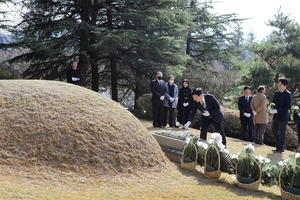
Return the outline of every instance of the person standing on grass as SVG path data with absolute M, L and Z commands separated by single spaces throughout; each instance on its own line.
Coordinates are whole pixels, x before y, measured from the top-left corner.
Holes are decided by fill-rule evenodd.
M 164 105 L 163 106 L 163 101 L 165 97 L 164 95 L 165 91 L 165 82 L 166 81 L 162 80 L 163 75 L 162 72 L 158 71 L 154 80 L 152 80 L 151 85 L 152 97 L 151 99 L 153 111 L 153 127 L 159 127 L 159 128 L 163 127 L 162 121 Z
M 168 82 L 165 85 L 165 92 L 164 94 L 165 98 L 163 102 L 164 106 L 163 118 L 162 123 L 164 124 L 161 124 L 165 127 L 167 123 L 167 118 L 169 112 L 169 118 L 168 122 L 170 127 L 175 127 L 174 120 L 174 111 L 177 106 L 176 100 L 178 95 L 178 87 L 175 83 L 174 85 L 174 76 L 170 75 L 168 78 Z
M 201 88 L 197 88 L 193 90 L 192 94 L 194 101 L 192 110 L 189 116 L 188 122 L 184 125 L 185 129 L 189 129 L 188 128 L 193 120 L 196 113 L 198 109 L 201 111 L 201 129 L 200 138 L 206 140 L 207 138 L 207 134 L 208 128 L 211 123 L 214 127 L 216 132 L 220 133 L 222 137 L 222 142 L 226 147 L 226 140 L 225 133 L 222 122 L 223 122 L 224 117 L 220 109 L 220 107 L 219 103 L 215 97 L 211 94 L 203 94 L 203 92 Z
M 282 154 L 283 151 L 284 153 L 284 145 L 286 134 L 286 127 L 289 120 L 290 115 L 289 114 L 289 109 L 291 108 L 292 104 L 292 97 L 291 93 L 287 90 L 288 80 L 285 78 L 279 78 L 277 84 L 278 90 L 274 92 L 272 104 L 273 103 L 274 104 L 274 108 L 270 109 L 270 113 L 273 114 L 272 133 L 274 136 L 276 143 L 276 149 L 271 151 L 273 151 L 273 153 L 278 153 Z
M 253 132 L 254 130 L 253 113 L 250 105 L 252 100 L 252 96 L 250 96 L 251 92 L 251 88 L 249 86 L 245 86 L 243 91 L 244 93 L 244 95 L 239 98 L 238 104 L 238 108 L 240 112 L 241 129 L 242 135 L 242 140 L 253 142 Z M 247 138 L 247 129 L 248 128 L 249 135 Z
M 298 104 L 297 109 L 294 109 L 293 117 L 294 121 L 297 125 L 298 142 L 297 151 L 300 152 L 300 104 Z
M 254 122 L 255 126 L 254 133 L 254 140 L 256 144 L 264 145 L 263 140 L 264 142 L 264 136 L 266 128 L 267 122 L 268 124 L 267 104 L 267 99 L 265 95 L 265 87 L 263 86 L 259 86 L 257 90 L 257 94 L 254 95 L 251 102 L 251 109 L 254 115 Z
M 180 124 L 184 125 L 188 120 L 189 115 L 191 111 L 192 107 L 193 100 L 192 91 L 189 87 L 189 81 L 186 79 L 185 78 L 182 82 L 182 86 L 179 90 L 178 101 L 177 107 L 178 111 L 177 120 Z
M 72 61 L 71 63 L 71 67 L 67 72 L 67 81 L 68 83 L 72 83 L 76 85 L 81 85 L 82 76 L 80 71 L 77 67 L 77 61 Z

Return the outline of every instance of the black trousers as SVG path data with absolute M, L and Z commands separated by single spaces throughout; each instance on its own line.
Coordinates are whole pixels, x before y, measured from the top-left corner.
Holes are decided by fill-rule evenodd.
M 300 143 L 300 123 L 297 123 L 297 127 L 298 139 L 298 143 Z
M 226 147 L 226 138 L 224 128 L 222 122 L 217 123 L 208 117 L 201 117 L 201 125 L 200 138 L 206 140 L 207 140 L 207 132 L 210 124 L 212 123 L 216 132 L 220 133 L 220 134 L 222 137 L 222 142 Z
M 242 138 L 243 140 L 253 142 L 254 134 L 253 135 L 254 129 L 254 123 L 252 118 L 246 118 L 244 119 L 245 118 L 241 119 L 241 124 Z M 249 137 L 247 137 L 247 128 L 248 126 Z
M 173 127 L 174 125 L 174 108 L 170 107 L 164 107 L 163 115 L 162 124 L 164 126 L 166 126 L 167 122 L 168 113 L 169 113 L 169 117 L 168 122 L 170 127 Z
M 284 149 L 284 145 L 286 133 L 285 134 L 287 123 L 288 122 L 282 121 L 284 122 L 278 121 L 276 120 L 278 119 L 274 119 L 272 125 L 272 134 L 274 135 L 276 143 L 276 150 L 279 151 L 283 151 Z
M 162 127 L 163 111 L 164 107 L 163 105 L 163 101 L 152 101 L 153 115 L 153 126 L 156 127 Z

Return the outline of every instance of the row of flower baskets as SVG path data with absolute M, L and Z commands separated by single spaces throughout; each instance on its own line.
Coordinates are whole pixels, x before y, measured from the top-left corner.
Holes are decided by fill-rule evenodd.
M 239 187 L 249 189 L 257 189 L 260 184 L 267 186 L 277 185 L 280 187 L 282 196 L 288 194 L 300 199 L 300 153 L 297 153 L 294 157 L 272 164 L 270 159 L 254 153 L 254 145 L 249 144 L 240 152 L 233 156 L 225 147 L 222 143 L 222 136 L 218 133 L 213 133 L 209 141 L 200 140 L 198 137 L 192 137 L 185 147 L 183 152 L 181 166 L 187 169 L 194 170 L 198 164 L 204 168 L 204 175 L 207 177 L 219 178 L 222 171 L 229 174 L 235 174 L 237 182 Z M 285 196 L 285 197 L 289 198 L 291 197 Z

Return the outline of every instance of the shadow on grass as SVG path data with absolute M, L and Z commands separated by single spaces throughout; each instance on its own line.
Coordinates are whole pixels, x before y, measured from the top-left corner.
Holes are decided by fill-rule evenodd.
M 260 185 L 258 190 L 255 191 L 238 188 L 236 182 L 231 179 L 230 175 L 226 173 L 222 173 L 222 174 L 219 180 L 212 178 L 211 179 L 205 177 L 202 171 L 203 168 L 201 166 L 201 171 L 199 171 L 199 165 L 195 171 L 191 171 L 184 169 L 181 168 L 180 164 L 176 163 L 177 169 L 183 176 L 197 178 L 199 185 L 207 185 L 225 188 L 228 191 L 234 193 L 238 196 L 243 197 L 249 197 L 249 199 L 255 198 L 258 199 L 270 199 L 274 200 L 279 199 L 277 200 L 282 199 L 282 197 L 271 192 L 265 191 L 262 189 L 267 187 L 265 186 Z M 232 182 L 232 183 L 229 182 L 230 178 Z M 279 187 L 278 190 L 279 192 Z

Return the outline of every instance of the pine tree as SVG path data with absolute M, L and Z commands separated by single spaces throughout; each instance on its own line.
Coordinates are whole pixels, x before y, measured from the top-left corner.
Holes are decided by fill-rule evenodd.
M 300 55 L 298 50 L 300 49 L 300 25 L 288 16 L 283 13 L 279 9 L 273 20 L 269 20 L 268 25 L 272 27 L 273 29 L 271 33 L 265 40 L 258 44 L 258 42 L 250 48 L 256 55 L 256 58 L 262 59 L 256 62 L 262 62 L 264 63 L 257 67 L 257 71 L 264 76 L 264 72 L 268 67 L 268 72 L 270 78 L 273 82 L 273 90 L 277 89 L 275 85 L 277 82 L 279 77 L 283 76 L 289 79 L 289 83 L 288 88 L 294 96 L 294 101 L 297 101 L 297 98 L 299 98 L 300 73 Z

